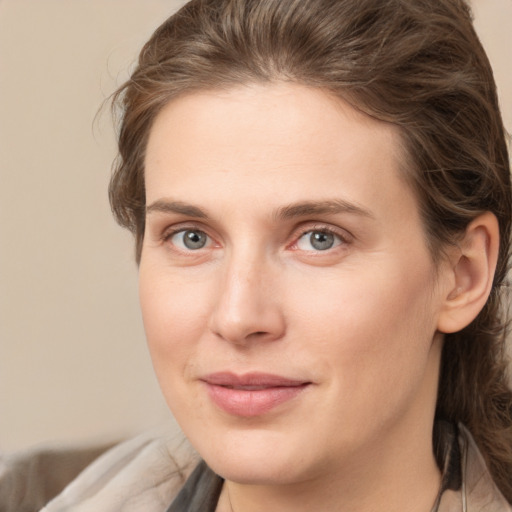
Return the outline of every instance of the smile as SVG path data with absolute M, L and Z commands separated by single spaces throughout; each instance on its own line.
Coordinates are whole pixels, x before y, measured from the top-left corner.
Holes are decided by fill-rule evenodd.
M 304 381 L 285 378 L 280 376 L 258 373 L 245 374 L 241 376 L 227 372 L 222 372 L 209 375 L 202 379 L 207 388 L 208 395 L 215 405 L 229 414 L 242 417 L 253 417 L 263 415 L 278 406 L 296 397 L 312 383 Z

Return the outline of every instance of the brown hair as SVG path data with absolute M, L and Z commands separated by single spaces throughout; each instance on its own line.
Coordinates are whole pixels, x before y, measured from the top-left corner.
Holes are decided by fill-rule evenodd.
M 445 336 L 437 409 L 438 416 L 464 423 L 473 434 L 486 459 L 495 480 L 507 499 L 512 502 L 512 395 L 507 386 L 505 353 L 505 309 L 503 304 L 510 245 L 512 198 L 507 147 L 491 68 L 472 25 L 469 9 L 463 0 L 239 0 L 193 0 L 160 26 L 141 51 L 139 62 L 129 81 L 114 94 L 114 104 L 120 111 L 119 151 L 110 188 L 111 207 L 119 223 L 135 233 L 137 262 L 140 258 L 145 222 L 144 153 L 153 120 L 167 102 L 181 94 L 202 89 L 220 88 L 251 82 L 290 81 L 331 91 L 373 117 L 399 125 L 407 158 L 404 167 L 419 201 L 432 255 L 437 258 L 446 244 L 455 243 L 470 221 L 486 210 L 498 217 L 501 241 L 499 259 L 490 299 L 476 320 L 461 332 Z

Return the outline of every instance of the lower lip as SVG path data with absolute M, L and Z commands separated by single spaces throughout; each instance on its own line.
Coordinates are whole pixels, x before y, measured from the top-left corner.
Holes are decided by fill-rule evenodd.
M 253 417 L 262 415 L 270 411 L 280 405 L 291 400 L 301 394 L 308 385 L 273 387 L 255 390 L 244 390 L 231 388 L 213 384 L 206 383 L 209 395 L 212 400 L 219 408 L 232 415 L 244 417 Z

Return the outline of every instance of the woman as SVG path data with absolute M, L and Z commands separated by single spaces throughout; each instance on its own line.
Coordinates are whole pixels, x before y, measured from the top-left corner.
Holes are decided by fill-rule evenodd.
M 460 0 L 194 0 L 164 23 L 145 46 L 130 80 L 117 92 L 114 103 L 120 107 L 119 155 L 109 192 L 116 219 L 135 234 L 143 320 L 156 373 L 169 407 L 202 460 L 180 488 L 191 467 L 170 461 L 164 441 L 143 439 L 122 445 L 90 468 L 46 510 L 148 510 L 232 512 L 306 510 L 407 510 L 412 511 L 511 510 L 512 404 L 505 373 L 505 313 L 502 303 L 509 252 L 511 200 L 508 154 L 490 66 L 471 25 L 468 7 Z

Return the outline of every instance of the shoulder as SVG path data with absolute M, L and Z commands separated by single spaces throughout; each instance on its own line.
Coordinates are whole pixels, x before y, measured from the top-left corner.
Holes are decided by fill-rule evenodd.
M 512 512 L 512 507 L 507 501 L 501 493 L 494 482 L 482 455 L 469 431 L 463 425 L 459 424 L 459 443 L 461 447 L 462 459 L 462 474 L 464 485 L 465 501 L 472 506 L 474 510 L 485 510 L 491 512 Z
M 117 511 L 132 512 L 143 510 L 149 512 L 165 510 L 177 494 L 197 462 L 197 457 L 182 436 L 168 435 L 168 428 L 158 428 L 116 446 L 105 453 L 89 466 L 58 496 L 47 505 L 41 512 L 113 512 Z
M 438 512 L 478 511 L 495 512 L 512 512 L 512 507 L 503 496 L 494 482 L 483 457 L 470 433 L 460 422 L 456 427 L 452 424 L 449 429 L 444 428 L 442 443 L 450 449 L 446 451 L 447 456 L 444 462 L 442 489 L 438 507 L 434 509 Z

